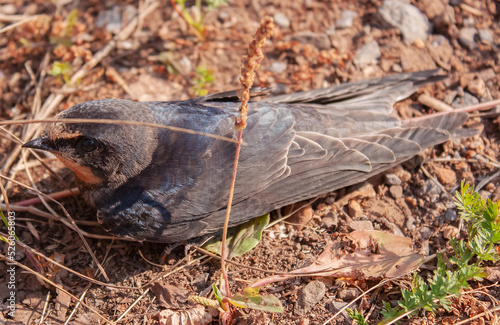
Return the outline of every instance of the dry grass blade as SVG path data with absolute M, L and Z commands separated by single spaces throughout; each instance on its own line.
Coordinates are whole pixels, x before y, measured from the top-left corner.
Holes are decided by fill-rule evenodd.
M 14 23 L 4 27 L 5 28 L 0 29 L 0 34 L 2 34 L 8 31 L 16 28 L 24 24 L 29 22 L 42 16 L 43 15 L 37 15 L 31 16 L 25 17 L 27 16 L 17 16 L 0 15 L 0 20 L 5 21 L 10 17 L 10 19 L 16 20 L 18 21 Z
M 241 106 L 239 110 L 241 119 L 235 118 L 235 127 L 238 131 L 238 142 L 235 153 L 234 164 L 227 207 L 226 212 L 223 230 L 222 240 L 221 261 L 221 267 L 222 273 L 225 283 L 225 294 L 230 297 L 229 283 L 225 266 L 226 253 L 226 242 L 227 234 L 236 178 L 240 149 L 241 151 L 242 134 L 243 130 L 246 126 L 247 112 L 247 107 L 250 96 L 249 90 L 253 85 L 255 75 L 255 71 L 259 66 L 263 58 L 262 52 L 260 49 L 264 44 L 266 39 L 272 36 L 274 28 L 274 20 L 270 17 L 264 17 L 260 23 L 253 40 L 249 46 L 248 55 L 243 56 L 241 70 L 242 74 L 240 81 L 243 88 L 240 93 Z
M 60 290 L 69 296 L 76 301 L 78 301 L 87 308 L 95 314 L 100 318 L 107 323 L 112 323 L 112 322 L 102 315 L 96 310 L 91 307 L 69 292 L 63 288 L 46 277 L 42 275 L 28 267 L 20 263 L 16 262 L 11 262 L 29 273 L 34 275 L 43 281 Z M 7 256 L 0 254 L 0 258 L 7 260 Z
M 97 119 L 78 119 L 74 118 L 61 120 L 62 119 L 48 118 L 46 119 L 22 120 L 0 121 L 0 125 L 32 124 L 49 123 L 65 123 L 69 124 L 76 123 L 107 124 L 120 125 L 127 125 L 138 126 L 151 127 L 169 130 L 172 131 L 205 136 L 216 139 L 234 143 L 238 143 L 238 140 L 216 135 L 184 128 L 164 125 L 153 123 L 125 120 Z

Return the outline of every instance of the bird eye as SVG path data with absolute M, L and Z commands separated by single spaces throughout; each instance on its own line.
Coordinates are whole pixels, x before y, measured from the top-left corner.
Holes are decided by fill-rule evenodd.
M 84 153 L 88 153 L 93 151 L 97 149 L 98 147 L 98 141 L 90 138 L 84 138 L 80 140 L 77 145 L 77 150 Z

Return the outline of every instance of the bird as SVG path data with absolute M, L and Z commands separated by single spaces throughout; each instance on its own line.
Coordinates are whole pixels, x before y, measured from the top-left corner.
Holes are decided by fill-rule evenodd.
M 64 123 L 65 119 L 96 119 L 125 120 L 184 128 L 234 139 L 238 137 L 234 124 L 240 104 L 235 90 L 182 101 L 142 102 L 120 99 L 101 99 L 78 104 L 58 114 L 55 122 L 48 124 L 40 137 L 26 143 L 22 147 L 49 151 L 75 173 L 77 184 L 85 200 L 97 210 L 97 219 L 106 230 L 118 236 L 140 241 L 177 243 L 217 233 L 223 228 L 232 174 L 236 143 L 218 138 L 143 125 Z M 466 137 L 472 134 L 470 129 L 462 127 L 468 117 L 468 113 L 452 111 L 415 120 L 402 120 L 396 114 L 393 104 L 411 95 L 422 86 L 448 78 L 439 70 L 426 70 L 352 82 L 324 88 L 279 95 L 271 95 L 249 102 L 247 126 L 243 131 L 243 137 L 229 225 L 235 226 L 279 208 L 361 182 L 417 155 L 424 149 L 444 142 L 454 137 Z

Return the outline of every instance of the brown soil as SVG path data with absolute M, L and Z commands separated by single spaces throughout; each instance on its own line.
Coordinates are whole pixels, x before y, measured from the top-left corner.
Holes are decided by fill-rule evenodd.
M 256 79 L 256 85 L 288 92 L 310 89 L 403 71 L 415 71 L 439 67 L 451 77 L 447 80 L 428 87 L 398 105 L 397 110 L 403 118 L 436 112 L 416 101 L 419 94 L 426 93 L 449 104 L 458 105 L 472 97 L 485 101 L 499 98 L 500 46 L 499 5 L 493 0 L 436 1 L 411 0 L 432 22 L 434 30 L 427 40 L 418 40 L 410 44 L 404 41 L 401 32 L 384 21 L 377 12 L 383 1 L 298 1 L 252 0 L 248 1 L 230 1 L 230 5 L 213 10 L 205 17 L 206 41 L 201 43 L 192 33 L 186 23 L 165 0 L 140 23 L 131 36 L 123 40 L 95 67 L 78 80 L 74 89 L 64 89 L 64 98 L 50 115 L 84 101 L 110 97 L 143 100 L 180 100 L 196 96 L 196 67 L 208 68 L 215 81 L 202 85 L 209 93 L 238 89 L 239 63 L 260 19 L 266 15 L 283 14 L 291 22 L 277 27 L 274 38 L 264 47 L 265 57 Z M 357 189 L 353 187 L 330 194 L 313 202 L 314 216 L 300 231 L 284 221 L 266 230 L 258 247 L 234 261 L 250 266 L 270 270 L 289 271 L 313 263 L 329 239 L 353 230 L 356 221 L 366 221 L 376 229 L 399 233 L 413 239 L 424 253 L 432 254 L 447 246 L 442 230 L 460 226 L 451 200 L 462 179 L 477 185 L 495 173 L 499 151 L 498 117 L 494 112 L 486 115 L 474 114 L 467 126 L 484 130 L 478 137 L 452 141 L 430 149 L 393 171 L 403 182 L 399 185 L 387 185 L 381 177 L 372 178 L 373 195 L 354 196 L 355 203 L 335 208 L 334 201 Z M 85 293 L 85 306 L 79 306 L 69 324 L 104 324 L 98 313 L 111 322 L 123 315 L 120 324 L 156 324 L 158 312 L 164 309 L 159 298 L 142 286 L 159 277 L 167 284 L 174 284 L 199 294 L 220 279 L 220 263 L 191 250 L 187 258 L 181 245 L 162 259 L 163 245 L 86 237 L 90 248 L 109 276 L 109 282 L 102 276 L 77 233 L 64 224 L 33 213 L 18 211 L 16 215 L 16 232 L 21 242 L 73 270 L 113 285 L 135 287 L 128 289 L 92 283 L 44 260 L 31 260 L 18 249 L 17 261 L 35 270 L 77 297 Z M 58 62 L 68 63 L 69 75 L 112 41 L 113 34 L 104 27 L 95 26 L 99 14 L 116 7 L 124 21 L 117 31 L 123 30 L 132 19 L 121 10 L 137 6 L 137 1 L 88 1 L 68 2 L 11 0 L 0 4 L 0 29 L 19 20 L 16 15 L 42 15 L 0 35 L 0 120 L 31 119 L 51 94 L 61 94 L 65 77 L 46 74 Z M 335 314 L 335 302 L 347 302 L 370 288 L 379 282 L 320 278 L 327 291 L 307 313 L 300 312 L 298 297 L 305 286 L 316 279 L 301 277 L 268 285 L 263 291 L 279 297 L 286 311 L 281 314 L 242 311 L 236 318 L 235 324 L 321 324 Z M 43 313 L 43 324 L 63 324 L 76 304 L 67 294 L 17 267 L 16 320 L 7 316 L 9 267 L 2 263 L 0 267 L 0 324 L 38 324 Z M 43 156 L 44 162 L 53 172 L 37 163 L 26 172 L 21 156 L 13 156 L 18 146 L 10 133 L 24 139 L 27 126 L 12 125 L 4 127 L 0 141 L 0 163 L 2 174 L 25 184 L 35 184 L 43 193 L 52 193 L 74 187 L 74 175 L 57 161 Z M 402 323 L 428 324 L 435 323 L 451 324 L 477 315 L 495 306 L 500 290 L 492 278 L 472 285 L 482 290 L 452 301 L 452 312 L 441 311 L 435 316 L 422 312 Z M 383 301 L 395 302 L 412 277 L 408 277 L 385 285 L 356 303 L 371 324 L 379 323 Z M 95 212 L 76 196 L 60 200 L 65 209 L 88 233 L 106 235 L 98 225 L 85 225 L 82 220 L 95 221 Z M 267 274 L 241 266 L 231 266 L 229 275 L 233 293 Z M 373 64 L 356 64 L 356 49 L 375 40 L 381 48 L 381 56 Z M 10 204 L 35 197 L 34 192 L 14 183 L 3 181 Z M 459 39 L 461 30 L 468 27 L 489 31 L 492 41 L 474 38 L 472 47 Z M 500 199 L 498 175 L 485 182 L 480 194 L 493 200 Z M 332 29 L 345 9 L 357 13 L 350 27 Z M 304 32 L 316 33 L 309 45 L 296 41 Z M 431 261 L 419 273 L 424 277 L 431 275 L 435 261 Z M 493 324 L 493 316 L 483 316 L 470 323 Z M 351 323 L 341 314 L 329 323 L 334 324 Z M 64 216 L 63 207 L 50 203 L 54 213 Z M 452 195 L 442 192 L 426 171 Z M 72 9 L 78 9 L 75 22 L 69 20 Z M 140 1 L 143 9 L 155 1 Z M 26 156 L 27 162 L 36 161 L 33 156 Z M 7 254 L 7 245 L 2 244 L 2 253 Z M 48 211 L 42 204 L 37 209 Z M 499 265 L 489 265 L 498 271 Z

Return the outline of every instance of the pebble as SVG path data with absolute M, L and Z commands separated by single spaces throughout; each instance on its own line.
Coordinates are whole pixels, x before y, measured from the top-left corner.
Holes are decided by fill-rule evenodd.
M 363 67 L 370 64 L 375 64 L 377 63 L 377 59 L 380 58 L 381 54 L 380 48 L 377 42 L 373 41 L 364 45 L 356 51 L 356 54 L 355 63 L 360 66 Z
M 426 16 L 413 5 L 401 1 L 385 0 L 383 4 L 379 9 L 379 12 L 383 19 L 391 25 L 399 29 L 403 35 L 405 41 L 412 43 L 417 39 L 426 40 L 431 30 L 431 26 Z
M 348 209 L 349 215 L 351 218 L 356 219 L 360 217 L 363 213 L 363 211 L 361 205 L 356 201 L 350 201 L 348 205 Z
M 287 63 L 286 62 L 278 61 L 274 61 L 268 69 L 270 71 L 274 73 L 281 73 L 285 71 L 287 67 Z
M 392 173 L 389 173 L 384 175 L 384 181 L 386 185 L 401 185 L 401 180 L 396 174 Z
M 320 50 L 326 50 L 331 48 L 331 43 L 329 37 L 324 33 L 317 33 L 310 31 L 304 31 L 296 34 L 291 37 L 291 41 L 297 41 L 302 44 L 310 44 Z
M 480 40 L 485 44 L 489 44 L 489 45 L 493 44 L 493 37 L 488 29 L 480 29 L 478 32 Z
M 450 169 L 441 167 L 436 167 L 437 177 L 441 184 L 443 184 L 445 187 L 455 185 L 457 181 L 456 175 L 454 171 Z
M 445 219 L 448 221 L 452 222 L 457 220 L 458 216 L 457 211 L 454 209 L 448 209 L 446 213 L 445 214 Z
M 331 313 L 334 314 L 335 314 L 344 308 L 348 303 L 349 302 L 344 302 L 332 301 L 328 308 Z M 351 319 L 348 315 L 345 309 L 339 314 L 345 317 L 343 318 L 346 320 L 350 320 L 349 325 L 352 321 Z M 349 308 L 353 308 L 351 309 L 357 308 L 357 305 L 353 305 Z M 336 319 L 336 323 L 340 323 L 338 321 L 341 319 Z M 345 322 L 341 322 L 342 325 Z
M 402 197 L 403 195 L 403 189 L 401 185 L 394 185 L 389 188 L 389 191 L 391 195 L 394 199 L 398 199 Z
M 441 192 L 441 189 L 434 181 L 430 180 L 426 180 L 425 190 L 425 194 L 429 196 L 439 196 Z
M 274 18 L 275 23 L 279 26 L 283 28 L 289 28 L 290 26 L 290 21 L 283 13 L 279 12 L 275 14 L 274 14 L 273 18 Z
M 349 225 L 350 228 L 354 231 L 366 231 L 375 230 L 371 221 L 363 220 L 359 221 L 352 221 Z
M 324 283 L 317 280 L 315 280 L 310 282 L 304 287 L 299 290 L 297 300 L 294 311 L 295 315 L 304 315 L 313 307 L 325 296 L 326 292 L 326 287 Z
M 351 27 L 353 23 L 353 19 L 357 17 L 357 13 L 355 11 L 349 10 L 344 10 L 342 13 L 342 18 L 336 21 L 335 26 L 338 28 L 347 28 Z
M 453 107 L 457 108 L 461 108 L 478 104 L 480 100 L 468 92 L 464 92 L 463 97 L 457 97 L 453 100 L 452 105 Z
M 432 230 L 430 228 L 426 227 L 422 227 L 420 230 L 421 239 L 423 240 L 427 240 L 431 237 L 432 233 Z
M 473 95 L 478 97 L 481 98 L 485 96 L 487 92 L 486 86 L 483 80 L 479 78 L 476 78 L 469 82 L 467 86 L 468 91 L 470 91 Z
M 460 29 L 459 34 L 459 39 L 461 43 L 469 49 L 471 50 L 475 48 L 476 48 L 476 43 L 474 39 L 477 33 L 478 32 L 476 28 L 470 27 L 465 27 Z
M 347 288 L 343 290 L 341 290 L 338 294 L 338 298 L 343 300 L 344 301 L 351 301 L 358 297 L 361 293 L 358 288 Z
M 415 223 L 416 219 L 412 216 L 408 216 L 406 222 L 406 228 L 409 230 L 414 230 L 416 227 L 414 223 Z
M 335 214 L 331 212 L 329 212 L 322 220 L 323 224 L 326 228 L 335 227 L 337 227 L 338 223 L 338 216 Z

